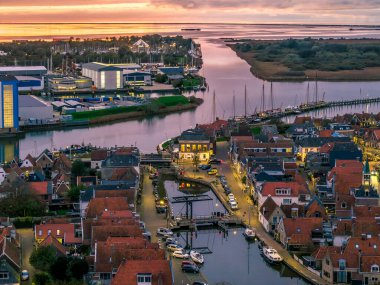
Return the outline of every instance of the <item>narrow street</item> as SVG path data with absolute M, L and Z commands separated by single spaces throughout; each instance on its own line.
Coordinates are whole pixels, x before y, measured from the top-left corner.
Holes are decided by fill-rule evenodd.
M 165 214 L 160 214 L 156 213 L 155 204 L 155 197 L 153 194 L 153 188 L 152 181 L 149 177 L 148 173 L 144 172 L 143 188 L 142 195 L 141 205 L 137 205 L 137 210 L 140 215 L 142 221 L 144 221 L 146 226 L 147 230 L 151 232 L 152 236 L 152 242 L 159 242 L 156 232 L 158 227 L 167 227 L 167 222 Z M 206 282 L 206 278 L 201 273 L 197 274 L 183 273 L 181 269 L 181 259 L 172 258 L 172 265 L 174 277 L 174 285 L 191 285 L 195 281 L 201 281 Z
M 25 270 L 24 269 L 28 270 L 30 277 L 28 281 L 21 281 L 21 284 L 32 284 L 32 279 L 35 271 L 33 267 L 29 262 L 29 258 L 34 249 L 34 233 L 33 229 L 29 228 L 25 229 L 18 229 L 17 232 L 20 236 L 21 241 L 22 253 L 21 251 L 22 259 L 22 263 L 21 270 Z

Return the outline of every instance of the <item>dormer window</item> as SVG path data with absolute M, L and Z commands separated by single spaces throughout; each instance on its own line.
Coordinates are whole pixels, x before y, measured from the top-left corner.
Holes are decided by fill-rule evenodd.
M 346 208 L 347 207 L 346 202 L 342 202 L 341 204 L 341 208 Z
M 152 283 L 152 274 L 150 273 L 140 273 L 138 274 L 137 275 L 137 285 L 151 285 Z
M 371 272 L 375 272 L 378 273 L 379 271 L 379 266 L 375 264 L 371 266 Z

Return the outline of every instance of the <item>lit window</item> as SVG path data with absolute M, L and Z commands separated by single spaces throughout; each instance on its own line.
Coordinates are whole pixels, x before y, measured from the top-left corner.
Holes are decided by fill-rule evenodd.
M 116 84 L 118 89 L 122 87 L 121 84 L 121 71 L 117 71 L 116 74 Z
M 57 236 L 61 235 L 60 234 L 60 230 L 58 228 L 57 230 Z
M 42 230 L 39 230 L 38 235 L 41 236 L 42 236 Z
M 48 233 L 48 235 L 51 235 L 51 230 L 49 228 Z
M 14 108 L 13 95 L 14 97 L 13 90 L 13 85 L 3 85 L 3 91 L 4 89 L 3 98 L 3 120 L 4 128 L 10 128 L 14 127 Z

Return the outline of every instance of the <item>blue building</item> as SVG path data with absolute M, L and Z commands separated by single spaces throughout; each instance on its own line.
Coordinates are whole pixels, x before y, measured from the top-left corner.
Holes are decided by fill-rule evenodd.
M 18 130 L 19 124 L 19 119 L 18 112 L 19 114 L 18 97 L 18 83 L 17 79 L 13 76 L 3 75 L 5 76 L 0 76 L 0 128 L 2 132 L 10 132 Z

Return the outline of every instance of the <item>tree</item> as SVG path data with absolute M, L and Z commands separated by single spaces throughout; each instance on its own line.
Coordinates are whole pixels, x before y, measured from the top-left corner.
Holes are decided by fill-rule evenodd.
M 88 272 L 89 268 L 89 266 L 86 260 L 78 258 L 74 258 L 69 262 L 68 267 L 68 275 L 73 278 L 76 279 L 82 279 L 84 274 L 85 275 Z
M 49 271 L 51 264 L 55 263 L 56 257 L 56 253 L 54 249 L 50 246 L 41 246 L 37 248 L 39 249 L 34 250 L 29 259 L 30 263 L 34 268 L 42 271 L 47 272 Z
M 76 178 L 79 176 L 83 176 L 86 175 L 86 169 L 84 163 L 80 160 L 75 160 L 72 165 L 71 174 L 72 172 L 72 177 L 76 182 Z
M 82 184 L 81 184 L 77 186 L 72 186 L 68 192 L 67 193 L 67 194 L 71 201 L 78 201 L 80 196 L 80 192 L 85 190 L 85 186 Z
M 51 265 L 49 271 L 54 280 L 67 280 L 68 278 L 67 274 L 68 262 L 69 264 L 68 258 L 64 256 L 59 256 Z
M 50 284 L 50 278 L 48 274 L 44 272 L 40 273 L 36 273 L 33 278 L 33 283 L 37 285 L 45 285 Z

